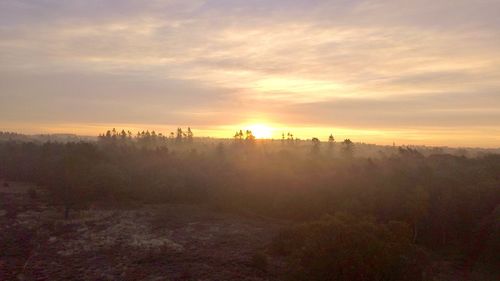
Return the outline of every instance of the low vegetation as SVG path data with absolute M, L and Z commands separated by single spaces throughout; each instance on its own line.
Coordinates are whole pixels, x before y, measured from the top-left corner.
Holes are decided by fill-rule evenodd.
M 400 222 L 378 223 L 372 220 L 364 219 L 360 220 L 350 216 L 339 214 L 335 216 L 329 216 L 319 221 L 301 225 L 283 232 L 273 241 L 272 248 L 275 253 L 286 256 L 290 263 L 289 273 L 292 280 L 340 280 L 344 281 L 381 280 L 428 280 L 430 273 L 426 271 L 429 267 L 429 258 L 426 252 L 411 241 L 411 231 L 406 224 Z

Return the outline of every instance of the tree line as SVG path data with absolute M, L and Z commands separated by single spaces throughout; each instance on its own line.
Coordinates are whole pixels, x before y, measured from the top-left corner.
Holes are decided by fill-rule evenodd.
M 144 147 L 154 147 L 163 146 L 169 143 L 175 142 L 178 143 L 189 143 L 193 142 L 194 135 L 190 127 L 185 130 L 179 127 L 176 131 L 176 133 L 172 132 L 166 136 L 162 133 L 158 133 L 154 130 L 138 131 L 135 135 L 129 130 L 126 131 L 123 129 L 120 131 L 115 128 L 108 130 L 104 133 L 98 135 L 98 142 L 102 144 L 110 144 L 115 145 L 119 143 L 122 144 L 131 144 L 135 143 Z

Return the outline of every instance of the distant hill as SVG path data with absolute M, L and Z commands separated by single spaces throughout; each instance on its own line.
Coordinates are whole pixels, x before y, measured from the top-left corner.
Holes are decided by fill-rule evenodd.
M 69 142 L 90 141 L 88 142 L 96 141 L 98 138 L 91 136 L 81 136 L 74 134 L 43 134 L 29 135 L 21 134 L 13 132 L 4 132 L 0 131 L 0 141 L 8 141 L 31 142 L 63 142 L 61 143 Z

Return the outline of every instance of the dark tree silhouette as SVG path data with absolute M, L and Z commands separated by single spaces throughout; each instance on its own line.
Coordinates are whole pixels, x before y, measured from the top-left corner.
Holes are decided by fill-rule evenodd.
M 178 142 L 178 143 L 182 142 L 184 135 L 184 133 L 182 129 L 180 128 L 178 128 L 177 131 L 176 138 L 176 142 Z
M 246 135 L 245 140 L 248 142 L 253 142 L 255 141 L 255 137 L 252 132 L 251 130 L 246 130 L 246 134 L 245 132 Z
M 345 139 L 342 143 L 342 148 L 343 156 L 346 158 L 352 158 L 354 153 L 354 143 L 349 139 Z
M 334 134 L 330 134 L 329 138 L 328 139 L 328 146 L 329 154 L 332 155 L 333 155 L 335 146 L 335 139 L 333 135 Z
M 190 143 L 194 142 L 193 141 L 193 133 L 190 127 L 188 127 L 187 132 L 187 141 Z
M 319 154 L 320 152 L 320 145 L 321 143 L 319 139 L 315 137 L 313 138 L 312 139 L 312 147 L 311 152 L 314 154 Z

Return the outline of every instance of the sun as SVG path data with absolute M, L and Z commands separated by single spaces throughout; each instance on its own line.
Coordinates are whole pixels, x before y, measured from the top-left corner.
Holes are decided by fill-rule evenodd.
M 273 129 L 270 127 L 265 125 L 259 124 L 254 124 L 246 127 L 245 130 L 250 130 L 257 139 L 271 139 L 272 137 L 272 133 Z

